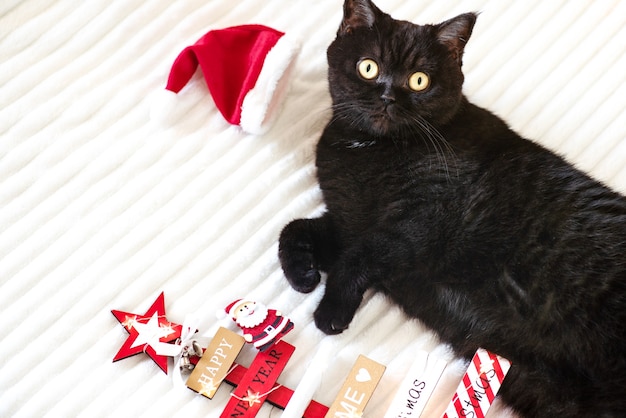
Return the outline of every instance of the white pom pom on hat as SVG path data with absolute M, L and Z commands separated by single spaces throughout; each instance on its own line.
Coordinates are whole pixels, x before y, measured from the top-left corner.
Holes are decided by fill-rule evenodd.
M 284 33 L 266 26 L 251 24 L 209 31 L 194 44 L 185 48 L 178 56 L 172 66 L 166 87 L 166 91 L 176 94 L 187 84 L 199 65 L 216 107 L 229 123 L 240 126 L 244 131 L 253 134 L 261 134 L 267 131 L 276 117 L 287 91 L 292 65 L 300 49 L 299 42 Z M 152 101 L 151 118 L 161 122 L 174 120 L 181 116 L 176 114 L 176 105 L 172 98 L 160 97 Z
M 151 107 L 150 108 L 150 119 L 164 126 L 172 125 L 175 121 L 180 119 L 184 111 L 181 106 L 177 106 L 178 99 L 177 94 L 169 90 L 165 89 L 152 94 L 150 98 Z

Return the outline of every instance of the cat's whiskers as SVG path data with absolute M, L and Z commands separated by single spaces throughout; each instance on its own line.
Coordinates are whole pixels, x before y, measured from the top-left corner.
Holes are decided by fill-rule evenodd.
M 347 103 L 341 103 L 337 104 L 332 104 L 329 106 L 322 107 L 314 109 L 311 114 L 313 116 L 326 119 L 330 113 L 330 120 L 326 123 L 332 123 L 337 121 L 340 119 L 346 120 L 350 120 L 354 119 L 354 114 L 350 111 L 354 109 L 354 105 Z M 362 119 L 360 119 L 356 122 L 362 122 Z M 351 126 L 355 124 L 355 122 L 351 122 Z
M 404 112 L 403 117 L 415 123 L 404 124 L 403 127 L 408 133 L 410 137 L 418 137 L 424 140 L 427 148 L 429 143 L 433 146 L 438 161 L 444 168 L 446 174 L 446 178 L 450 181 L 450 166 L 448 159 L 456 160 L 456 155 L 453 148 L 438 130 L 430 123 L 420 115 Z M 456 174 L 458 177 L 458 170 Z
M 333 114 L 330 123 L 335 122 L 340 119 L 348 120 L 350 125 L 351 126 L 357 129 L 366 121 L 366 116 L 362 112 L 354 111 L 357 107 L 355 103 L 345 102 L 344 103 L 334 104 L 331 107 Z
M 453 148 L 438 130 L 430 123 L 420 115 L 405 110 L 401 108 L 397 108 L 400 118 L 409 123 L 398 123 L 397 127 L 399 135 L 406 138 L 418 138 L 424 141 L 427 148 L 432 148 L 436 156 L 439 163 L 444 169 L 447 179 L 450 180 L 450 175 L 451 160 L 456 160 L 456 155 Z M 373 109 L 374 102 L 368 112 L 361 109 L 367 107 L 365 103 L 343 102 L 331 105 L 332 114 L 331 123 L 341 119 L 349 122 L 350 126 L 358 129 L 366 123 L 372 124 L 367 115 L 376 113 Z M 395 136 L 390 133 L 390 137 L 398 147 Z

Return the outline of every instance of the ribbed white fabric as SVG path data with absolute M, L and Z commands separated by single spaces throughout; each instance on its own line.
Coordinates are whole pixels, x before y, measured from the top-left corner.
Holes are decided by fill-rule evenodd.
M 281 274 L 276 255 L 279 230 L 291 219 L 319 214 L 323 209 L 313 166 L 315 142 L 329 116 L 325 50 L 340 22 L 342 0 L 201 1 L 5 0 L 0 5 L 0 330 L 0 417 L 200 417 L 218 417 L 229 395 L 228 387 L 220 389 L 214 401 L 172 387 L 172 380 L 142 354 L 113 364 L 111 360 L 127 336 L 109 310 L 114 309 L 143 313 L 159 293 L 164 290 L 168 319 L 180 323 L 191 313 L 201 314 L 204 334 L 210 335 L 221 324 L 213 314 L 237 297 L 251 297 L 289 314 L 297 327 L 286 339 L 298 348 L 279 382 L 295 389 L 323 337 L 310 320 L 323 289 L 304 296 L 291 290 Z M 398 18 L 424 23 L 434 23 L 472 9 L 481 13 L 465 54 L 466 91 L 472 100 L 504 117 L 515 130 L 567 156 L 571 161 L 622 192 L 626 192 L 626 3 L 618 0 L 505 2 L 496 0 L 418 2 L 378 0 L 379 7 Z M 149 123 L 150 94 L 164 87 L 170 66 L 180 50 L 210 29 L 257 22 L 294 35 L 303 42 L 283 110 L 270 131 L 255 138 L 226 123 L 215 108 L 199 73 L 179 95 L 183 116 L 166 129 Z M 367 417 L 382 417 L 416 350 L 430 350 L 451 362 L 424 415 L 435 418 L 444 410 L 464 367 L 429 332 L 378 295 L 369 295 L 348 331 L 337 339 L 337 355 L 330 359 L 315 399 L 329 405 L 359 353 L 387 364 L 387 371 L 366 412 Z M 281 416 L 266 405 L 258 416 Z M 496 407 L 488 416 L 506 416 L 506 411 Z M 253 352 L 246 351 L 239 361 L 250 362 Z

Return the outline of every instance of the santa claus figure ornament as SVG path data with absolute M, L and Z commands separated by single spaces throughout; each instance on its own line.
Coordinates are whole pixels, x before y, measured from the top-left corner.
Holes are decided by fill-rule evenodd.
M 269 309 L 262 303 L 242 299 L 238 299 L 227 306 L 223 311 L 218 312 L 219 317 L 230 316 L 242 330 L 244 338 L 248 343 L 252 343 L 254 347 L 263 352 L 267 350 L 293 329 L 294 325 L 290 319 L 282 315 L 280 311 Z

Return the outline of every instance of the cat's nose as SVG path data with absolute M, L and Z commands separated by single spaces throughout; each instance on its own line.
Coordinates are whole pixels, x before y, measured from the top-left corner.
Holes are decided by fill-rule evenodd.
M 382 93 L 380 97 L 383 103 L 387 106 L 395 103 L 396 99 L 393 85 L 393 81 L 390 77 L 383 74 L 379 78 L 378 83 L 381 89 L 381 93 Z
M 396 100 L 394 95 L 390 92 L 386 92 L 381 95 L 381 99 L 385 105 L 389 105 L 395 103 Z

